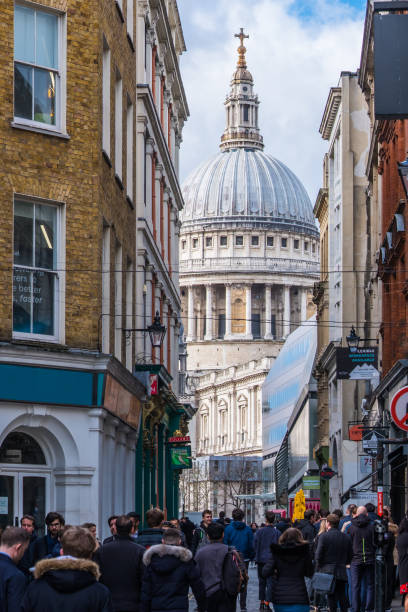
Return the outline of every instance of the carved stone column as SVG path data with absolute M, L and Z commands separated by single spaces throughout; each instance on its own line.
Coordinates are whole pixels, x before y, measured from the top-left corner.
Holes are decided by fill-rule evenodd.
M 284 299 L 283 324 L 283 335 L 285 339 L 290 333 L 290 316 L 291 312 L 290 307 L 290 287 L 285 285 L 283 291 L 284 295 Z
M 231 285 L 226 283 L 225 288 L 225 334 L 224 339 L 230 339 L 232 335 L 231 328 L 232 330 L 232 322 L 231 318 L 232 316 L 231 293 Z
M 300 289 L 301 293 L 301 323 L 304 323 L 307 319 L 307 288 L 302 288 Z
M 206 331 L 205 335 L 204 340 L 213 340 L 213 330 L 212 307 L 212 285 L 206 285 Z
M 186 342 L 191 342 L 195 340 L 194 333 L 194 302 L 193 287 L 189 285 L 188 290 L 188 294 L 187 317 L 187 333 Z
M 250 284 L 245 287 L 246 303 L 246 316 L 245 314 L 246 321 L 246 329 L 245 336 L 248 340 L 253 338 L 252 333 L 252 288 Z
M 266 284 L 265 287 L 265 332 L 264 339 L 273 339 L 272 330 L 272 306 L 271 289 L 271 285 Z

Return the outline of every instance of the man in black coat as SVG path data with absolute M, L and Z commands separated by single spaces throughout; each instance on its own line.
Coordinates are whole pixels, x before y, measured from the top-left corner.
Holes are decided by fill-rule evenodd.
M 103 544 L 106 544 L 110 542 L 114 541 L 115 538 L 117 533 L 116 530 L 116 521 L 118 517 L 117 515 L 113 515 L 108 518 L 108 524 L 112 535 L 107 537 L 103 540 Z
M 195 560 L 200 570 L 202 581 L 206 590 L 207 604 L 207 610 L 214 612 L 235 612 L 236 606 L 237 593 L 233 595 L 228 592 L 225 586 L 225 573 L 227 570 L 225 566 L 225 560 L 230 548 L 223 543 L 224 530 L 224 526 L 217 521 L 210 524 L 207 531 L 209 539 L 209 545 L 202 547 L 195 556 Z M 237 551 L 235 551 L 240 561 L 242 573 L 247 571 L 244 563 Z
M 164 513 L 158 508 L 153 508 L 146 512 L 146 521 L 149 527 L 139 532 L 137 540 L 138 544 L 146 548 L 161 543 L 164 532 L 162 526 L 164 519 Z
M 7 527 L 2 535 L 0 550 L 0 608 L 1 612 L 12 612 L 19 611 L 20 607 L 27 585 L 27 580 L 24 575 L 16 566 L 20 561 L 29 545 L 30 536 L 24 529 L 13 527 Z
M 194 557 L 198 549 L 209 543 L 209 539 L 207 534 L 207 530 L 212 521 L 212 512 L 206 508 L 202 513 L 202 520 L 199 527 L 194 530 L 191 549 Z
M 374 609 L 374 567 L 375 555 L 374 532 L 374 524 L 370 520 L 366 507 L 360 506 L 357 510 L 357 515 L 347 532 L 351 539 L 353 552 L 352 559 L 350 566 L 351 582 L 351 592 L 353 612 L 359 612 L 363 610 L 370 612 Z M 365 602 L 361 600 L 361 585 L 364 578 L 366 586 L 365 593 Z
M 316 512 L 311 509 L 304 511 L 304 519 L 300 520 L 296 526 L 301 532 L 303 537 L 309 544 L 311 551 L 313 544 L 316 534 L 314 527 L 314 523 L 316 522 Z
M 103 585 L 98 583 L 98 579 L 100 574 L 98 565 L 90 560 L 95 548 L 95 540 L 89 530 L 79 527 L 70 527 L 63 534 L 61 538 L 61 557 L 44 559 L 36 563 L 34 575 L 35 579 L 28 588 L 20 608 L 13 608 L 13 612 L 18 610 L 22 612 L 89 612 L 113 612 L 111 596 L 109 590 Z
M 117 533 L 114 540 L 100 547 L 95 554 L 94 559 L 99 565 L 101 573 L 100 582 L 110 590 L 112 596 L 113 608 L 115 612 L 137 612 L 139 608 L 142 573 L 142 560 L 145 549 L 136 543 L 132 537 L 134 530 L 134 523 L 130 517 L 123 515 L 116 518 L 116 529 Z
M 196 599 L 199 612 L 206 610 L 206 598 L 204 585 L 200 577 L 200 571 L 192 556 L 191 551 L 181 546 L 181 539 L 178 531 L 170 528 L 163 533 L 162 544 L 152 546 L 144 553 L 143 562 L 145 569 L 143 574 L 140 612 L 188 612 L 189 607 L 188 594 L 190 586 Z
M 257 565 L 259 588 L 260 610 L 271 610 L 268 603 L 271 599 L 271 581 L 264 578 L 262 573 L 264 565 L 270 561 L 272 556 L 271 549 L 271 544 L 277 544 L 281 533 L 274 527 L 275 515 L 273 511 L 270 510 L 265 512 L 266 526 L 258 530 L 255 535 L 254 539 L 255 557 L 255 561 Z
M 18 565 L 18 570 L 19 568 L 30 581 L 32 577 L 30 570 L 34 564 L 34 544 L 37 539 L 35 532 L 35 519 L 32 515 L 24 514 L 20 521 L 21 528 L 25 530 L 30 536 L 30 540 L 29 545 L 26 550 L 23 556 Z
M 180 522 L 180 527 L 184 534 L 186 539 L 187 546 L 191 549 L 193 540 L 193 534 L 195 527 L 194 523 L 187 517 L 183 516 L 185 517 L 181 517 Z
M 346 566 L 350 564 L 352 557 L 352 547 L 350 538 L 339 530 L 339 516 L 334 514 L 329 514 L 326 519 L 327 521 L 327 532 L 323 533 L 319 536 L 315 559 L 317 571 L 334 575 L 336 578 L 335 588 L 333 594 L 328 595 L 328 599 L 330 612 L 336 612 L 337 608 L 337 603 L 339 601 L 341 612 L 347 612 L 348 608 L 348 602 L 346 594 L 347 575 Z
M 34 565 L 38 560 L 45 558 L 50 558 L 59 556 L 60 548 L 58 537 L 59 532 L 65 524 L 63 516 L 57 512 L 49 512 L 46 517 L 45 521 L 47 528 L 47 533 L 45 536 L 41 536 L 37 538 L 33 545 L 33 561 Z

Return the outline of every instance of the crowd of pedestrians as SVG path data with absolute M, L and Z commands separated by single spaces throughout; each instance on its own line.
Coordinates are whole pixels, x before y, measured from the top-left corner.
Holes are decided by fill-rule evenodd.
M 56 512 L 49 513 L 45 520 L 46 534 L 37 537 L 34 517 L 26 515 L 21 518 L 21 527 L 7 527 L 1 535 L 0 550 L 0 612 L 145 612 L 188 612 L 190 589 L 198 612 L 235 612 L 238 605 L 242 612 L 247 610 L 248 569 L 251 562 L 256 564 L 259 584 L 259 609 L 280 612 L 308 612 L 311 606 L 328 607 L 330 611 L 370 612 L 374 610 L 374 568 L 376 544 L 374 524 L 378 519 L 373 504 L 358 507 L 350 505 L 345 517 L 340 509 L 330 512 L 306 510 L 303 519 L 294 522 L 269 510 L 265 514 L 265 521 L 259 528 L 256 523 L 246 524 L 243 511 L 235 507 L 231 519 L 223 512 L 214 520 L 210 510 L 203 510 L 201 524 L 196 527 L 187 517 L 166 519 L 161 509 L 153 508 L 145 514 L 145 529 L 140 529 L 141 516 L 134 512 L 108 518 L 111 535 L 102 542 L 98 541 L 96 524 L 88 523 L 78 526 L 65 525 L 64 517 Z M 385 508 L 383 520 L 385 524 L 386 608 L 390 610 L 398 579 L 402 595 L 408 591 L 408 517 L 397 527 L 392 520 L 390 510 Z M 408 612 L 408 597 L 404 609 Z

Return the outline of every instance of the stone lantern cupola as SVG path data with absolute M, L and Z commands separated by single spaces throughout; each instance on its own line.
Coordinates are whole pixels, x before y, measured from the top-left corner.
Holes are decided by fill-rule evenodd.
M 243 34 L 243 28 L 241 28 L 240 33 L 234 36 L 240 38 L 241 43 L 238 49 L 238 60 L 237 67 L 233 75 L 230 83 L 231 87 L 230 92 L 225 101 L 226 115 L 226 128 L 221 138 L 220 150 L 224 151 L 239 148 L 247 148 L 263 150 L 263 139 L 260 133 L 258 123 L 258 113 L 259 101 L 257 96 L 253 91 L 253 77 L 247 68 L 246 59 L 246 49 L 243 43 L 244 39 L 250 36 Z

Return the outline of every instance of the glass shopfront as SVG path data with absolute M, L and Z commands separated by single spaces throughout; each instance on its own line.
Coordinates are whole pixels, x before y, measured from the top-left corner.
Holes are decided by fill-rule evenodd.
M 7 525 L 18 525 L 23 514 L 30 514 L 35 518 L 38 534 L 43 533 L 44 521 L 48 506 L 50 477 L 50 471 L 47 467 L 44 454 L 38 443 L 29 435 L 18 432 L 13 432 L 7 436 L 0 448 L 0 528 L 4 529 Z

